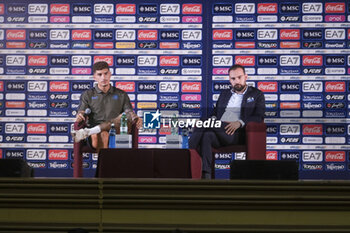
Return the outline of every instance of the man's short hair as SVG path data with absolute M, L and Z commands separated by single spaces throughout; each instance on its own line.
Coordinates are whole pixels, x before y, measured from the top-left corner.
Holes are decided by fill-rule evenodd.
M 242 69 L 244 74 L 246 74 L 245 69 L 242 65 L 236 64 L 234 65 L 233 65 L 229 68 L 228 72 L 232 71 L 233 70 Z
M 109 69 L 109 66 L 107 62 L 103 61 L 99 61 L 99 62 L 94 63 L 93 68 L 93 73 L 94 75 L 97 70 Z

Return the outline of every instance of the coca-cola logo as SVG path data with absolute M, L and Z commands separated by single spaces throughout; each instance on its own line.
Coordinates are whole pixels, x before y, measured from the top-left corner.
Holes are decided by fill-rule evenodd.
M 51 82 L 50 83 L 50 92 L 68 92 L 69 90 L 69 82 L 67 81 L 53 81 Z
M 47 56 L 29 56 L 28 59 L 28 65 L 31 66 L 47 66 L 48 62 L 48 60 Z
M 119 14 L 136 14 L 136 5 L 134 4 L 117 4 L 116 7 L 116 13 Z
M 259 3 L 258 6 L 258 13 L 261 14 L 273 14 L 277 13 L 277 3 Z
M 46 134 L 47 132 L 47 125 L 42 123 L 31 123 L 27 125 L 27 133 L 30 134 Z
M 280 39 L 285 40 L 299 40 L 300 38 L 300 30 L 298 29 L 282 29 L 280 32 Z
M 49 160 L 68 160 L 68 150 L 49 150 Z
M 94 59 L 94 63 L 98 62 L 103 61 L 107 62 L 109 66 L 113 66 L 113 56 L 95 56 Z
M 326 151 L 326 156 L 325 158 L 326 162 L 344 162 L 346 157 L 344 151 Z
M 135 82 L 116 82 L 115 87 L 116 85 L 116 88 L 120 89 L 126 92 L 135 92 Z
M 201 83 L 195 82 L 184 82 L 186 83 L 182 83 L 182 92 L 201 92 Z
M 25 40 L 26 38 L 26 31 L 24 30 L 7 30 L 6 33 L 6 39 L 9 40 Z
M 161 56 L 160 59 L 160 66 L 179 66 L 180 62 L 179 56 Z
M 157 40 L 158 36 L 158 31 L 156 30 L 139 30 L 138 33 L 138 40 Z
M 232 40 L 233 38 L 233 31 L 229 29 L 227 30 L 214 30 L 213 33 L 213 40 Z
M 0 4 L 0 13 L 1 15 L 4 14 L 4 4 Z M 1 154 L 0 157 L 1 159 Z M 1 153 L 1 149 L 0 151 Z
M 258 82 L 258 89 L 264 92 L 277 92 L 277 82 Z
M 183 4 L 182 9 L 182 13 L 185 14 L 202 14 L 202 4 Z
M 75 40 L 90 40 L 92 39 L 92 35 L 91 30 L 72 30 L 72 39 Z
M 53 14 L 69 14 L 70 10 L 70 5 L 68 4 L 51 4 L 50 7 L 50 13 Z
M 276 160 L 278 159 L 278 155 L 277 151 L 266 151 L 266 160 Z
M 238 64 L 244 66 L 254 66 L 255 64 L 255 56 L 236 56 L 235 59 L 235 64 Z
M 326 82 L 326 87 L 325 91 L 328 92 L 345 92 L 345 82 Z
M 303 57 L 303 66 L 321 66 L 323 63 L 323 57 L 320 55 L 306 55 L 304 56 Z
M 303 125 L 303 135 L 322 135 L 323 131 L 322 125 Z
M 341 3 L 326 3 L 325 9 L 326 13 L 345 13 L 345 3 L 343 3 L 339 2 Z

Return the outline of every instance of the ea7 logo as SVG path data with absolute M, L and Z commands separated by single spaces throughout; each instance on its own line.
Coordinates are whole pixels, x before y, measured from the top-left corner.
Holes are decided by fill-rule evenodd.
M 305 92 L 322 92 L 323 88 L 323 83 L 321 82 L 303 82 L 302 85 L 302 91 Z
M 95 4 L 94 7 L 94 14 L 99 14 L 97 15 L 106 14 L 113 14 L 114 8 L 113 4 Z
M 28 7 L 28 13 L 30 14 L 34 14 L 39 15 L 48 14 L 48 4 L 29 4 Z
M 157 56 L 138 56 L 137 59 L 137 65 L 140 66 L 157 66 Z
M 277 40 L 277 36 L 278 34 L 277 29 L 261 29 L 257 31 L 258 35 L 258 40 Z
M 254 14 L 255 12 L 255 4 L 253 3 L 236 3 L 235 6 L 235 13 L 238 14 Z
M 26 159 L 29 160 L 45 160 L 46 158 L 46 150 L 29 149 L 28 148 L 26 155 Z
M 231 56 L 213 56 L 213 66 L 232 66 L 233 62 L 233 57 Z
M 8 134 L 24 134 L 25 132 L 25 126 L 22 122 L 22 124 L 16 123 L 9 123 L 5 124 L 5 133 Z
M 135 40 L 136 38 L 136 34 L 135 30 L 116 30 L 116 40 Z
M 323 155 L 322 151 L 303 151 L 302 154 L 302 160 L 305 162 L 319 162 L 323 161 Z
M 160 7 L 160 14 L 164 15 L 173 14 L 180 14 L 180 4 L 161 4 Z
M 182 40 L 193 40 L 197 41 L 198 40 L 202 40 L 202 31 L 200 30 L 183 30 L 182 33 Z
M 6 65 L 9 66 L 24 66 L 26 65 L 26 61 L 25 56 L 19 56 L 9 55 L 7 56 L 6 57 Z
M 344 40 L 345 38 L 346 32 L 345 34 L 345 29 L 325 29 L 325 39 L 328 40 Z
M 159 85 L 159 91 L 162 92 L 179 92 L 179 82 L 160 82 Z
M 91 56 L 72 56 L 71 60 L 72 66 L 91 66 L 92 61 Z
M 28 85 L 28 91 L 33 92 L 46 92 L 48 89 L 48 85 L 46 81 L 29 81 L 27 85 Z
M 300 125 L 294 124 L 281 124 L 280 127 L 280 135 L 300 135 L 301 130 L 300 129 Z
M 323 4 L 321 3 L 316 3 L 312 2 L 314 3 L 303 3 L 302 6 L 302 12 L 305 13 L 322 13 L 322 8 Z
M 281 55 L 280 58 L 280 65 L 283 66 L 300 66 L 300 56 L 296 55 Z
M 70 31 L 68 30 L 50 30 L 50 40 L 69 40 L 70 38 Z

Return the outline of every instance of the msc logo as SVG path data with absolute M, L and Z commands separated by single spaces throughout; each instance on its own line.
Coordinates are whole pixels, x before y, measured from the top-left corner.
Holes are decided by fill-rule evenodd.
M 199 56 L 197 57 L 182 57 L 182 65 L 185 66 L 200 66 L 202 64 L 201 61 L 201 57 Z
M 261 65 L 277 65 L 277 56 L 259 56 L 258 59 L 258 64 Z
M 157 5 L 154 4 L 150 5 L 146 4 L 148 5 L 144 4 L 146 5 L 139 5 L 139 13 L 158 13 L 158 10 Z
M 254 39 L 255 37 L 255 31 L 253 30 L 236 30 L 236 39 Z M 232 35 L 231 38 L 232 40 Z
M 116 59 L 117 66 L 118 65 L 135 65 L 135 57 L 131 56 L 125 56 L 121 57 L 117 56 Z
M 81 13 L 88 14 L 92 13 L 92 9 L 91 5 L 87 4 L 73 4 L 73 13 Z
M 233 8 L 232 4 L 214 4 L 213 9 L 214 13 L 233 13 Z
M 143 118 L 144 120 L 143 124 L 143 128 L 148 129 L 159 129 L 160 127 L 160 120 L 161 112 L 160 114 L 158 109 L 156 112 L 144 112 Z
M 326 65 L 345 65 L 345 56 L 326 56 Z
M 297 3 L 285 3 L 280 5 L 281 13 L 299 13 L 300 11 L 300 5 Z
M 166 40 L 178 40 L 180 37 L 180 32 L 178 31 L 161 31 L 160 34 L 161 35 L 161 39 Z
M 48 38 L 48 34 L 46 30 L 45 31 L 41 30 L 39 31 L 29 31 L 29 38 L 32 39 L 46 39 Z
M 323 37 L 323 35 L 322 30 L 304 30 L 303 33 L 303 38 L 306 39 L 322 39 Z

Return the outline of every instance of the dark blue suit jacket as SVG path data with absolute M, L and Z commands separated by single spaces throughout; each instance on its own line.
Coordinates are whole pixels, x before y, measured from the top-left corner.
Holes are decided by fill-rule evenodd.
M 253 121 L 256 122 L 262 122 L 264 118 L 265 110 L 265 100 L 263 92 L 253 87 L 249 86 L 245 94 L 244 94 L 241 106 L 241 110 L 240 119 L 246 124 Z M 227 105 L 232 95 L 231 90 L 224 90 L 220 95 L 213 112 L 212 116 L 216 116 L 217 119 L 220 119 L 225 111 Z

